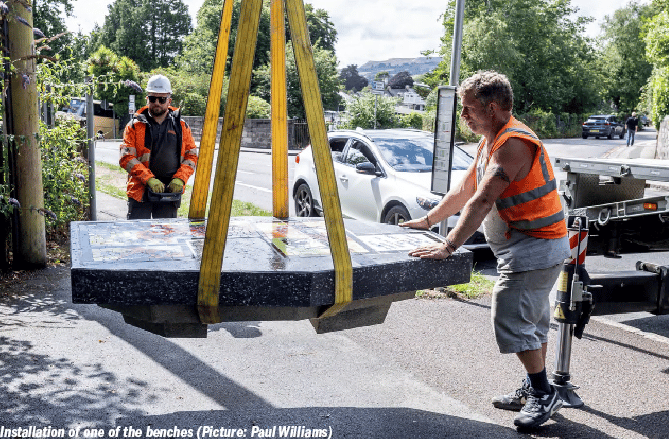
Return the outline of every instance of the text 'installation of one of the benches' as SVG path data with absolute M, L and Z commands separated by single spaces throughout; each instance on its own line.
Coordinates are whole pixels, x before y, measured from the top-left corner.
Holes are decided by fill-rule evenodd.
M 420 246 L 442 242 L 442 237 L 434 233 L 363 221 L 344 220 L 353 269 L 353 302 L 342 312 L 330 319 L 316 319 L 321 311 L 334 303 L 334 269 L 323 218 L 291 218 L 283 221 L 271 217 L 232 217 L 222 267 L 218 309 L 226 321 L 291 320 L 311 319 L 318 333 L 383 322 L 391 302 L 413 297 L 416 290 L 469 282 L 473 255 L 464 249 L 445 260 L 426 260 L 408 256 L 408 251 Z M 181 219 L 105 222 L 73 222 L 71 227 L 72 281 L 72 303 L 97 304 L 122 312 L 127 322 L 164 336 L 206 337 L 206 325 L 200 323 L 196 309 L 201 258 L 205 234 L 205 221 Z

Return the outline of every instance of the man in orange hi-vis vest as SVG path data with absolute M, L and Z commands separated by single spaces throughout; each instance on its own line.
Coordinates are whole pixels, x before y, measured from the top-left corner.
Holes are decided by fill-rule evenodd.
M 449 191 L 439 203 L 423 217 L 400 224 L 405 227 L 426 229 L 454 214 L 462 212 L 457 226 L 448 233 L 444 244 L 419 248 L 410 252 L 411 256 L 439 259 L 447 258 L 483 224 L 484 234 L 498 261 L 499 278 L 494 287 L 491 310 L 494 334 L 501 353 L 516 353 L 527 373 L 520 388 L 510 394 L 492 398 L 493 405 L 497 408 L 520 411 L 513 423 L 520 428 L 534 428 L 546 422 L 555 411 L 562 407 L 562 400 L 547 379 L 545 363 L 550 316 L 549 294 L 559 274 L 563 262 L 570 254 L 565 220 L 550 160 L 542 143 L 529 128 L 512 116 L 513 92 L 507 77 L 494 71 L 484 71 L 464 80 L 458 91 L 462 102 L 461 118 L 473 132 L 482 135 L 476 158 L 464 179 Z

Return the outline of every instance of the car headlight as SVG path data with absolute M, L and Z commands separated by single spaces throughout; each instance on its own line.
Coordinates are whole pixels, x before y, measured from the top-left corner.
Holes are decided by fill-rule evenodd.
M 416 197 L 416 203 L 423 209 L 427 211 L 431 210 L 433 208 L 439 203 L 440 199 L 432 198 L 420 197 Z

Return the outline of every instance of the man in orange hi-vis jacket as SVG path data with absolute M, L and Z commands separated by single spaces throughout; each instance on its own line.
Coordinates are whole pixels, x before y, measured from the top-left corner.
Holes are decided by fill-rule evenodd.
M 147 105 L 137 111 L 124 130 L 124 139 L 120 147 L 120 164 L 129 174 L 127 187 L 128 203 L 128 219 L 176 218 L 181 197 L 168 196 L 183 193 L 185 183 L 195 171 L 198 157 L 198 151 L 189 127 L 180 117 L 180 110 L 171 106 L 171 85 L 169 79 L 162 75 L 155 75 L 149 79 L 146 90 Z
M 527 374 L 520 388 L 510 394 L 492 398 L 493 405 L 497 408 L 520 411 L 513 423 L 520 428 L 534 428 L 546 422 L 563 404 L 557 392 L 548 382 L 545 363 L 550 316 L 549 294 L 559 274 L 563 262 L 570 254 L 565 220 L 550 160 L 542 143 L 529 128 L 512 116 L 513 92 L 506 76 L 492 71 L 484 71 L 464 80 L 458 90 L 462 105 L 462 119 L 474 133 L 482 135 L 476 158 L 462 182 L 450 190 L 439 203 L 423 217 L 403 223 L 404 227 L 427 228 L 461 211 L 457 226 L 448 233 L 444 244 L 422 247 L 409 252 L 413 257 L 446 259 L 483 224 L 484 234 L 498 261 L 499 278 L 494 287 L 491 310 L 493 331 L 501 353 L 516 353 Z

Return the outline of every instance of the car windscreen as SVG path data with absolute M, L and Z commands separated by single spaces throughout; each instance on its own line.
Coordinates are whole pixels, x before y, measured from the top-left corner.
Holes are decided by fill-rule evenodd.
M 377 146 L 386 161 L 391 166 L 397 171 L 402 172 L 432 172 L 434 139 L 426 137 L 427 138 L 373 138 L 374 142 Z M 464 151 L 456 147 L 453 159 L 453 164 L 452 169 L 457 170 L 466 170 L 473 159 Z
M 605 121 L 606 119 L 606 117 L 602 117 L 592 116 L 588 118 L 588 121 Z

